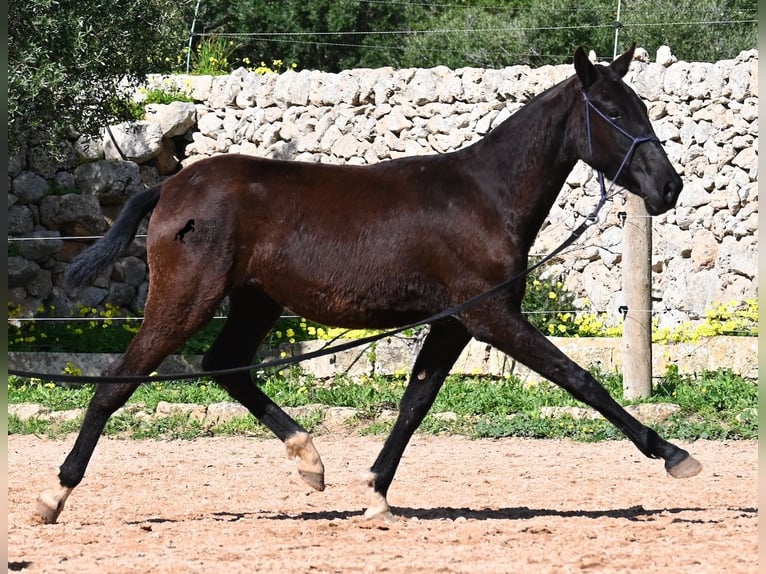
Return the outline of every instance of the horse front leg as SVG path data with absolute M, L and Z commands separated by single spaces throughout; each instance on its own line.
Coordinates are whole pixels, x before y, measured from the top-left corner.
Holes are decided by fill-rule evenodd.
M 73 490 L 83 479 L 85 471 L 94 451 L 100 436 L 109 418 L 119 407 L 123 406 L 139 385 L 132 383 L 97 386 L 95 393 L 88 406 L 78 436 L 72 449 L 59 469 L 56 486 L 41 493 L 38 497 L 36 505 L 37 516 L 46 524 L 55 523 L 63 509 L 66 501 Z M 109 368 L 110 375 L 115 369 Z M 119 366 L 120 361 L 114 365 Z
M 364 513 L 367 519 L 378 517 L 388 519 L 393 519 L 387 500 L 387 493 L 408 442 L 421 423 L 434 401 L 446 377 L 463 349 L 470 339 L 469 333 L 461 323 L 454 319 L 448 319 L 432 326 L 416 359 L 411 376 L 400 403 L 399 413 L 393 428 L 375 462 L 363 478 L 363 486 L 369 490 L 371 503 Z
M 577 399 L 595 409 L 625 434 L 647 458 L 664 458 L 666 471 L 675 478 L 693 477 L 701 471 L 702 465 L 686 451 L 662 439 L 655 431 L 636 420 L 611 397 L 604 387 L 591 376 L 589 372 L 578 365 L 563 353 L 518 312 L 505 314 L 494 312 L 491 320 L 476 328 L 473 334 L 476 338 L 487 342 L 566 390 Z

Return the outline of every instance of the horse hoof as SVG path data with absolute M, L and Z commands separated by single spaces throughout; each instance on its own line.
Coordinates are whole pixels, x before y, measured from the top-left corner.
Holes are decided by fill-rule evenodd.
M 50 491 L 45 491 L 39 495 L 36 504 L 36 513 L 41 522 L 45 524 L 55 524 L 64 507 L 69 491 L 63 490 L 63 497 L 61 492 L 57 493 Z
M 385 496 L 375 490 L 375 483 L 376 475 L 371 471 L 367 471 L 362 474 L 360 481 L 362 488 L 366 491 L 372 502 L 368 508 L 364 511 L 364 518 L 367 520 L 381 520 L 387 522 L 393 522 L 396 520 L 391 512 Z
M 397 522 L 397 518 L 393 515 L 390 509 L 382 510 L 379 508 L 371 508 L 366 509 L 364 513 L 364 520 L 369 521 L 381 522 L 389 524 Z
M 693 457 L 689 455 L 680 462 L 666 470 L 673 478 L 689 478 L 698 474 L 702 469 L 702 464 Z
M 303 481 L 314 489 L 321 492 L 325 489 L 324 474 L 320 472 L 315 472 L 303 470 L 299 469 L 299 474 Z
M 299 432 L 284 441 L 287 450 L 288 456 L 296 461 L 299 474 L 304 481 L 310 486 L 316 490 L 323 491 L 325 487 L 324 478 L 324 467 L 318 452 L 314 446 L 310 434 L 303 432 Z

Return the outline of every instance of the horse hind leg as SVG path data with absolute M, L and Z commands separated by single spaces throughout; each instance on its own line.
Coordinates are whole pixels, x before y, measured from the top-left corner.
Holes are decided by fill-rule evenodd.
M 362 476 L 362 486 L 368 491 L 371 502 L 365 512 L 365 519 L 379 518 L 385 520 L 393 520 L 387 500 L 387 494 L 407 444 L 430 409 L 446 377 L 463 349 L 470 339 L 470 335 L 462 324 L 454 319 L 447 319 L 432 326 L 416 359 L 411 376 L 400 403 L 399 413 L 393 428 L 372 467 Z
M 252 288 L 234 290 L 229 294 L 230 310 L 223 328 L 203 359 L 203 366 L 207 371 L 250 365 L 258 347 L 279 317 L 283 308 L 259 290 Z M 278 406 L 253 382 L 250 373 L 244 372 L 229 375 L 213 377 L 215 381 L 228 391 L 231 396 L 245 406 L 257 419 L 274 433 L 285 445 L 289 457 L 295 460 L 300 477 L 314 489 L 321 491 L 325 488 L 323 463 L 309 433 Z
M 191 283 L 199 296 L 195 300 L 207 304 L 189 305 L 190 297 L 171 297 L 154 286 L 150 290 L 143 324 L 123 355 L 101 373 L 107 376 L 147 375 L 159 366 L 168 355 L 180 348 L 189 337 L 207 323 L 224 294 L 223 284 L 203 290 L 204 283 Z M 98 384 L 84 416 L 78 436 L 72 449 L 59 469 L 55 486 L 42 492 L 37 500 L 36 513 L 43 523 L 56 522 L 71 492 L 83 479 L 87 466 L 108 420 L 117 409 L 124 405 L 140 383 Z

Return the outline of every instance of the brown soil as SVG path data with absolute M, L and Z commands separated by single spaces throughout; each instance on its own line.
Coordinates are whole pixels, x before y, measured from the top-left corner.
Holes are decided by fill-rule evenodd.
M 39 525 L 32 518 L 37 493 L 50 486 L 48 469 L 61 463 L 75 437 L 54 441 L 15 435 L 8 437 L 8 542 L 9 570 L 26 572 L 97 573 L 343 573 L 383 572 L 540 573 L 596 572 L 615 573 L 757 573 L 757 442 L 698 442 L 685 446 L 706 466 L 698 477 L 681 481 L 666 476 L 661 461 L 647 460 L 627 441 L 587 444 L 564 441 L 511 439 L 485 440 L 417 435 L 410 444 L 388 497 L 398 521 L 364 521 L 361 514 L 367 500 L 356 479 L 374 460 L 383 438 L 324 434 L 314 439 L 327 468 L 327 490 L 315 493 L 302 483 L 279 441 L 240 437 L 199 439 L 193 441 L 101 440 L 83 483 L 73 493 L 56 525 Z

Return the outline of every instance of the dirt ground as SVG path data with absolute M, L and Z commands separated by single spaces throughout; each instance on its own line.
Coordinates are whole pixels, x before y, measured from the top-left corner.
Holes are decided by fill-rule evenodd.
M 387 498 L 398 518 L 394 523 L 364 521 L 365 497 L 357 478 L 372 463 L 384 438 L 322 434 L 314 439 L 327 469 L 327 490 L 315 493 L 301 482 L 280 441 L 241 437 L 174 441 L 101 440 L 83 483 L 73 493 L 56 525 L 38 525 L 32 519 L 35 497 L 48 484 L 48 472 L 62 462 L 75 437 L 55 441 L 16 435 L 8 436 L 8 549 L 9 571 L 71 573 L 353 573 L 566 573 L 570 572 L 735 574 L 757 572 L 757 442 L 698 442 L 684 446 L 706 466 L 698 477 L 679 481 L 666 476 L 661 461 L 647 460 L 627 441 L 587 444 L 564 441 L 514 439 L 486 440 L 416 435 L 409 447 Z

